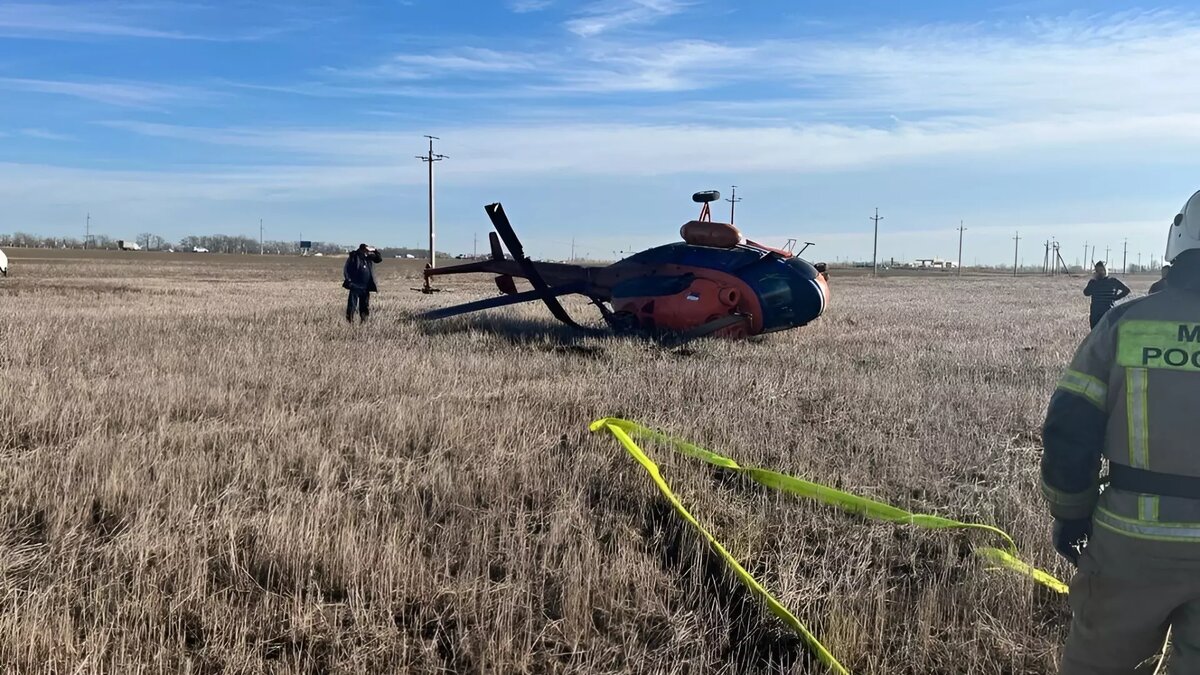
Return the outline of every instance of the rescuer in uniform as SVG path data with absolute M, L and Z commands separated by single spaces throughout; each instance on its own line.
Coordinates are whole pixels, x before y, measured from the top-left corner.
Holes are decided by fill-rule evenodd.
M 1172 674 L 1200 674 L 1200 449 L 1200 418 L 1195 403 L 1200 400 L 1200 194 L 1196 192 L 1171 224 L 1165 260 L 1171 263 L 1170 283 L 1165 289 L 1118 306 L 1104 315 L 1078 348 L 1049 403 L 1043 434 L 1045 450 L 1041 462 L 1042 493 L 1054 518 L 1053 539 L 1056 551 L 1078 565 L 1068 593 L 1073 618 L 1063 657 L 1062 675 L 1125 675 L 1152 671 L 1155 663 L 1143 664 L 1159 651 L 1171 627 L 1173 651 L 1170 664 Z M 1109 461 L 1108 485 L 1101 491 L 1099 473 L 1102 456 Z
M 355 250 L 350 253 L 344 267 L 344 276 L 343 287 L 349 290 L 346 311 L 346 321 L 352 322 L 355 311 L 358 311 L 361 322 L 365 322 L 369 314 L 369 293 L 378 291 L 373 272 L 373 263 L 383 262 L 381 254 L 374 248 L 363 243 Z
M 1124 283 L 1113 277 L 1108 276 L 1104 261 L 1095 263 L 1095 274 L 1086 284 L 1083 294 L 1091 297 L 1090 322 L 1091 328 L 1095 328 L 1105 313 L 1112 308 L 1115 302 L 1129 295 L 1131 291 Z

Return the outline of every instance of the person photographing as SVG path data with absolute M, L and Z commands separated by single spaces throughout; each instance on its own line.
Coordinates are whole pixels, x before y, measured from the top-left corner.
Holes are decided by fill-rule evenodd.
M 344 267 L 343 287 L 349 291 L 346 310 L 346 320 L 351 323 L 356 310 L 360 317 L 360 322 L 365 322 L 369 315 L 369 293 L 378 291 L 373 272 L 373 264 L 382 262 L 382 257 L 376 248 L 361 243 L 358 248 L 350 253 Z

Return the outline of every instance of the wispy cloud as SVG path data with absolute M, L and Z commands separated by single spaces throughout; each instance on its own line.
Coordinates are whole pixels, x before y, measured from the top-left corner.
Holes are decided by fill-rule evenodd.
M 589 51 L 587 64 L 581 67 L 565 69 L 557 73 L 557 81 L 548 86 L 552 89 L 597 93 L 632 92 L 674 92 L 704 90 L 737 81 L 743 77 L 742 69 L 753 62 L 760 50 L 752 46 L 730 46 L 702 40 L 670 40 L 659 44 L 636 46 L 624 45 L 620 46 L 606 45 Z
M 120 107 L 153 108 L 168 103 L 186 100 L 197 100 L 210 96 L 209 92 L 188 87 L 142 82 L 88 82 L 18 78 L 0 78 L 0 89 L 67 96 Z
M 533 91 L 549 98 L 563 92 L 590 94 L 709 92 L 734 85 L 758 93 L 757 100 L 792 99 L 797 114 L 848 115 L 1002 115 L 1098 109 L 1181 110 L 1200 97 L 1200 80 L 1191 76 L 1200 65 L 1200 17 L 1170 12 L 1129 12 L 1112 15 L 1031 19 L 1018 24 L 931 25 L 882 31 L 836 41 L 819 38 L 714 41 L 657 34 L 651 39 L 604 35 L 622 26 L 646 23 L 686 8 L 675 0 L 625 0 L 593 4 L 569 26 L 584 39 L 571 46 L 524 51 L 466 48 L 430 53 L 397 54 L 377 66 L 337 74 L 376 81 L 491 76 L 480 84 L 499 97 L 527 96 Z
M 229 10 L 200 3 L 172 2 L 117 2 L 77 2 L 57 3 L 35 2 L 7 2 L 0 5 L 0 36 L 10 37 L 68 40 L 88 36 L 95 37 L 228 42 L 257 40 L 292 30 L 302 24 L 289 20 L 273 26 L 254 28 L 219 34 L 177 29 L 164 24 L 191 24 L 197 13 Z
M 483 48 L 464 47 L 430 54 L 396 54 L 381 64 L 367 69 L 347 71 L 334 71 L 347 76 L 381 80 L 411 80 L 424 79 L 449 74 L 466 75 L 533 72 L 548 61 L 532 53 L 504 52 Z
M 123 11 L 119 5 L 28 3 L 0 3 L 0 33 L 9 36 L 45 36 L 86 35 L 185 40 L 198 40 L 209 39 L 204 36 L 179 31 L 157 28 L 139 23 L 129 11 Z
M 548 8 L 553 5 L 554 0 L 510 0 L 508 5 L 511 10 L 516 13 L 527 13 L 540 11 Z
M 455 175 L 511 175 L 515 173 L 557 175 L 596 175 L 673 174 L 693 172 L 812 172 L 907 164 L 937 158 L 948 161 L 987 157 L 994 162 L 1003 157 L 1093 149 L 1101 143 L 1110 162 L 1156 149 L 1164 152 L 1172 148 L 1200 148 L 1200 113 L 1134 117 L 1098 112 L 1029 121 L 966 120 L 907 123 L 888 129 L 842 124 L 822 124 L 742 127 L 723 125 L 527 124 L 460 126 L 444 130 L 442 151 L 455 157 Z M 107 123 L 112 127 L 143 135 L 183 142 L 274 151 L 273 159 L 282 162 L 320 158 L 324 162 L 392 165 L 395 157 L 419 146 L 420 129 L 383 132 L 345 129 L 203 128 L 126 121 Z
M 582 37 L 591 37 L 623 28 L 651 24 L 666 17 L 682 12 L 688 5 L 678 0 L 601 0 L 588 5 L 579 16 L 566 22 L 566 29 Z
M 41 140 L 60 141 L 65 141 L 74 140 L 73 136 L 54 132 L 48 130 L 36 128 L 25 128 L 19 132 L 24 136 Z

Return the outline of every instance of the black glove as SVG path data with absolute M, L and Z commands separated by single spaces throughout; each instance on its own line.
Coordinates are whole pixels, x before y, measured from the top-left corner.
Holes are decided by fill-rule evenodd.
M 344 280 L 342 286 L 345 289 L 349 289 L 351 288 L 351 284 L 349 280 Z
M 1082 553 L 1092 532 L 1092 521 L 1089 517 L 1084 519 L 1066 520 L 1055 519 L 1053 527 L 1053 543 L 1057 552 L 1077 566 L 1079 557 Z

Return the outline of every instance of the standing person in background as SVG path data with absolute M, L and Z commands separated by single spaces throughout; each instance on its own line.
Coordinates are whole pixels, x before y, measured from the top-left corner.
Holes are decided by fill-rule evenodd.
M 344 267 L 344 278 L 343 285 L 349 292 L 346 310 L 346 321 L 352 322 L 355 311 L 359 312 L 361 322 L 365 322 L 369 314 L 369 293 L 378 291 L 373 272 L 373 263 L 382 262 L 382 256 L 374 247 L 370 247 L 362 242 L 358 248 L 350 253 Z
M 1129 295 L 1131 291 L 1124 283 L 1113 277 L 1108 276 L 1104 261 L 1095 263 L 1095 274 L 1088 282 L 1082 294 L 1091 297 L 1090 322 L 1090 327 L 1094 329 L 1106 312 L 1119 300 Z

